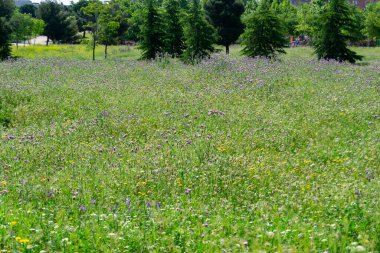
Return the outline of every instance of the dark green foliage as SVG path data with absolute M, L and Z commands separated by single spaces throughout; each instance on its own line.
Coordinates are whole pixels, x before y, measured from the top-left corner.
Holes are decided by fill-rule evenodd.
M 142 51 L 141 59 L 155 59 L 159 55 L 163 53 L 164 47 L 164 41 L 163 43 L 164 33 L 161 27 L 163 27 L 162 18 L 158 11 L 157 4 L 154 0 L 148 0 L 146 8 L 144 21 L 141 33 L 142 40 L 139 47 Z
M 141 27 L 143 26 L 145 13 L 144 11 L 145 5 L 142 1 L 143 0 L 141 0 L 134 2 L 128 7 L 128 11 L 130 16 L 128 19 L 128 28 L 126 33 L 124 34 L 124 38 L 128 40 L 136 41 L 140 41 L 141 39 Z
M 37 7 L 35 5 L 31 4 L 27 4 L 25 5 L 24 5 L 20 7 L 19 8 L 19 12 L 25 14 L 29 14 L 34 18 L 36 18 L 36 13 Z
M 76 40 L 76 36 L 78 32 L 77 22 L 74 16 L 70 16 L 69 12 L 63 9 L 62 5 L 59 4 L 55 1 L 49 0 L 41 3 L 37 12 L 37 16 L 43 20 L 46 25 L 44 31 L 44 35 L 51 39 L 55 42 L 72 42 Z
M 341 62 L 344 61 L 349 61 L 350 63 L 354 63 L 358 60 L 362 60 L 362 56 L 357 55 L 356 53 L 347 48 L 347 42 L 351 40 L 355 40 L 355 34 L 357 27 L 354 22 L 355 22 L 351 15 L 349 7 L 345 0 L 330 0 L 327 4 L 325 12 L 320 15 L 319 20 L 320 28 L 316 35 L 314 46 L 315 52 L 319 59 L 327 59 L 325 60 L 333 59 Z
M 185 26 L 184 30 L 185 40 L 186 49 L 184 53 L 183 58 L 186 62 L 195 63 L 208 56 L 215 51 L 213 44 L 217 41 L 217 37 L 216 32 L 212 25 L 208 23 L 202 10 L 198 0 L 194 0 L 185 18 Z
M 186 10 L 187 10 L 189 6 L 188 1 L 189 0 L 179 0 L 180 8 Z
M 88 28 L 87 25 L 87 23 L 92 22 L 91 18 L 83 13 L 83 9 L 88 6 L 89 2 L 90 4 L 89 0 L 79 0 L 78 2 L 74 3 L 71 4 L 70 7 L 72 14 L 76 17 L 78 29 L 81 32 L 83 32 L 83 37 L 85 37 L 85 34 Z
M 276 58 L 278 54 L 284 54 L 285 52 L 284 48 L 288 46 L 288 41 L 285 35 L 285 30 L 280 20 L 275 14 L 268 3 L 264 1 L 260 5 L 257 10 L 252 13 L 248 15 L 245 21 L 246 29 L 242 36 L 243 41 L 241 42 L 244 46 L 242 53 L 247 56 L 252 57 L 257 57 Z
M 11 28 L 9 24 L 9 20 L 11 17 L 15 8 L 14 1 L 12 0 L 0 0 L 0 60 L 3 60 L 8 58 L 11 54 L 11 49 L 9 41 L 10 40 L 11 32 Z
M 9 39 L 10 41 L 11 32 L 11 28 L 8 21 L 5 17 L 0 17 L 0 60 L 3 60 L 8 58 L 11 54 L 11 49 Z
M 205 4 L 205 8 L 206 14 L 212 25 L 217 29 L 219 37 L 218 43 L 225 46 L 227 55 L 229 52 L 229 46 L 235 42 L 244 30 L 244 26 L 241 20 L 241 16 L 244 12 L 244 7 L 243 3 L 238 0 L 207 0 Z
M 169 54 L 173 57 L 180 56 L 183 52 L 184 48 L 183 33 L 183 29 L 180 20 L 180 6 L 178 0 L 167 0 L 164 4 L 165 11 L 163 20 L 165 25 L 165 34 L 164 38 L 165 46 L 165 52 Z
M 130 0 L 112 0 L 107 4 L 108 8 L 108 14 L 112 17 L 113 21 L 119 23 L 119 26 L 117 30 L 117 34 L 115 36 L 115 41 L 121 41 L 126 39 L 126 33 L 130 26 L 128 19 L 131 18 L 131 13 L 130 8 L 132 4 Z

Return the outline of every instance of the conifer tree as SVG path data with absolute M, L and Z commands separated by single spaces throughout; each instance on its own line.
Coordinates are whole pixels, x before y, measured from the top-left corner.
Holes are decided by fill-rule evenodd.
M 165 33 L 164 37 L 165 47 L 165 52 L 169 54 L 173 57 L 180 56 L 183 52 L 184 48 L 183 33 L 183 29 L 180 20 L 180 5 L 178 0 L 167 0 L 164 4 L 165 11 L 163 20 L 165 24 Z
M 199 3 L 199 0 L 193 0 L 191 5 L 185 18 L 185 23 L 184 32 L 186 49 L 184 53 L 183 58 L 185 62 L 194 63 L 198 62 L 202 59 L 209 56 L 215 51 L 213 44 L 216 42 L 217 38 L 215 29 L 208 22 L 205 17 L 205 15 Z
M 241 20 L 241 16 L 244 12 L 244 7 L 243 3 L 238 0 L 207 0 L 205 4 L 205 8 L 206 14 L 212 25 L 217 29 L 219 37 L 218 43 L 224 46 L 226 50 L 226 54 L 229 54 L 229 46 L 235 42 L 244 30 L 244 26 Z
M 10 41 L 11 31 L 12 33 L 11 27 L 9 23 L 9 20 L 11 17 L 15 8 L 15 5 L 13 0 L 0 0 L 0 60 L 3 60 L 7 58 L 11 55 L 11 49 L 9 39 Z
M 164 43 L 163 39 L 164 37 L 164 33 L 162 29 L 163 25 L 161 16 L 156 5 L 155 0 L 148 0 L 145 12 L 144 22 L 141 33 L 142 41 L 139 47 L 142 51 L 141 59 L 155 59 L 158 55 L 163 53 L 164 49 Z
M 345 0 L 329 0 L 326 7 L 326 11 L 320 15 L 319 20 L 320 28 L 315 40 L 314 45 L 315 52 L 318 58 L 327 60 L 332 59 L 342 62 L 343 61 L 349 61 L 350 63 L 354 63 L 358 60 L 362 60 L 362 56 L 358 55 L 354 52 L 347 48 L 347 42 L 351 40 L 355 40 L 354 34 L 358 32 L 355 30 L 356 26 L 352 18 L 349 7 Z
M 259 57 L 276 58 L 278 54 L 284 54 L 285 52 L 284 48 L 288 45 L 288 41 L 285 35 L 285 30 L 283 25 L 280 20 L 275 14 L 271 8 L 270 3 L 265 0 L 260 4 L 257 10 L 248 15 L 245 21 L 246 29 L 242 36 L 242 43 L 244 46 L 242 53 L 247 56 L 252 57 L 261 56 Z

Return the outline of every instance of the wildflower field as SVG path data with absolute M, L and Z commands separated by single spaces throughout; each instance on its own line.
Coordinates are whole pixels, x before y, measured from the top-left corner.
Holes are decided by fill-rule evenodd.
M 0 251 L 5 252 L 322 252 L 380 252 L 380 49 L 356 49 L 366 56 L 366 61 L 358 65 L 315 60 L 308 49 L 289 49 L 281 61 L 273 62 L 263 59 L 249 59 L 238 56 L 237 50 L 230 58 L 219 54 L 195 66 L 185 65 L 178 61 L 169 59 L 153 62 L 138 61 L 128 58 L 94 61 L 73 58 L 29 58 L 31 46 L 28 57 L 0 63 Z

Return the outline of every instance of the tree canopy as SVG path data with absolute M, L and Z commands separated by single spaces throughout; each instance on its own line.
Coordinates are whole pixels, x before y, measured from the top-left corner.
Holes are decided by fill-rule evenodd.
M 37 16 L 44 21 L 46 25 L 44 31 L 44 35 L 48 36 L 47 45 L 50 38 L 52 40 L 55 42 L 70 42 L 75 41 L 78 31 L 78 26 L 76 20 L 76 18 L 67 11 L 59 4 L 55 1 L 49 0 L 41 3 L 37 11 Z
M 144 14 L 144 21 L 142 28 L 141 34 L 142 40 L 139 47 L 142 51 L 141 59 L 155 59 L 158 55 L 163 53 L 164 49 L 164 40 L 163 42 L 164 34 L 163 27 L 162 18 L 159 12 L 158 13 L 157 2 L 154 0 L 148 0 L 147 3 L 146 10 Z
M 225 46 L 227 55 L 229 52 L 229 46 L 235 42 L 239 37 L 244 30 L 244 26 L 241 20 L 241 17 L 244 12 L 244 7 L 243 3 L 238 0 L 207 0 L 205 3 L 205 8 L 206 14 L 211 23 L 217 30 L 219 36 L 218 43 Z
M 185 47 L 183 39 L 184 34 L 182 25 L 181 20 L 181 13 L 180 2 L 177 0 L 168 0 L 164 2 L 164 7 L 163 22 L 165 26 L 164 37 L 164 51 L 173 57 L 181 56 Z
M 348 61 L 352 63 L 362 59 L 362 56 L 357 55 L 354 51 L 350 50 L 347 46 L 348 41 L 356 40 L 355 35 L 357 27 L 354 20 L 351 15 L 349 7 L 345 0 L 329 0 L 325 10 L 319 17 L 319 30 L 316 34 L 316 38 L 314 44 L 315 53 L 319 59 L 327 59 L 325 60 L 333 59 L 339 61 Z
M 15 9 L 15 5 L 13 0 L 0 0 L 0 60 L 3 60 L 11 56 L 11 48 L 9 43 L 11 32 L 11 27 L 9 23 L 9 21 Z
M 206 19 L 205 15 L 200 5 L 199 0 L 193 0 L 191 5 L 186 15 L 185 20 L 184 32 L 186 49 L 184 53 L 183 58 L 186 62 L 195 63 L 208 56 L 215 51 L 213 44 L 217 41 L 217 37 L 215 29 L 212 26 Z
M 257 9 L 257 10 L 251 13 L 245 20 L 246 29 L 242 36 L 242 43 L 244 47 L 242 51 L 243 54 L 250 57 L 257 57 L 276 58 L 278 54 L 284 54 L 285 52 L 284 48 L 288 45 L 288 41 L 286 37 L 286 33 L 283 24 L 271 8 L 269 2 L 264 0 Z

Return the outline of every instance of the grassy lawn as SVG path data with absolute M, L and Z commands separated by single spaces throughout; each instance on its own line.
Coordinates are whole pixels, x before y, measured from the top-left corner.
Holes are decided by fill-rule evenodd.
M 17 49 L 13 46 L 13 54 L 15 57 L 28 58 L 57 58 L 71 60 L 92 60 L 92 48 L 87 45 L 53 45 L 55 44 L 47 46 L 43 45 L 27 46 L 23 47 L 21 46 Z M 136 49 L 132 47 L 128 46 L 108 46 L 108 60 L 117 59 L 122 59 L 126 58 L 131 59 L 138 59 L 140 56 L 140 52 Z M 104 46 L 96 46 L 96 60 L 104 60 Z
M 197 66 L 188 66 L 172 59 L 155 62 L 136 61 L 138 50 L 111 47 L 108 61 L 102 60 L 102 50 L 98 50 L 98 61 L 91 61 L 91 52 L 83 46 L 39 46 L 14 49 L 15 54 L 23 57 L 18 60 L 0 63 L 0 247 L 5 252 L 276 252 L 378 252 L 380 248 L 380 74 L 380 49 L 354 49 L 366 56 L 363 64 L 355 65 L 316 61 L 310 48 L 293 48 L 278 62 L 239 57 L 238 47 L 233 48 L 231 56 L 217 55 Z

